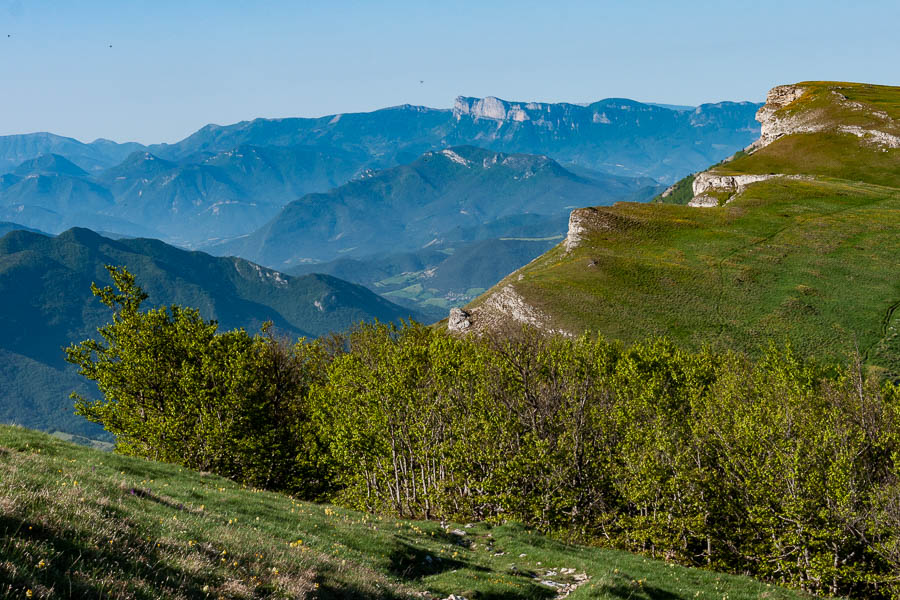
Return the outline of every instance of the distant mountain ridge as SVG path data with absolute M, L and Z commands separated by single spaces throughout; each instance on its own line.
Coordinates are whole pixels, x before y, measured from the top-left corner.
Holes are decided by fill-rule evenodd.
M 602 175 L 600 181 L 573 174 L 551 159 L 541 156 L 502 153 L 469 146 L 462 146 L 427 152 L 411 163 L 379 171 L 368 171 L 355 180 L 325 193 L 309 194 L 287 205 L 272 221 L 249 235 L 209 248 L 219 254 L 236 254 L 276 268 L 285 268 L 306 262 L 328 261 L 340 257 L 360 257 L 383 252 L 389 247 L 395 252 L 416 250 L 440 242 L 446 232 L 459 227 L 474 227 L 505 217 L 527 213 L 549 216 L 566 212 L 583 200 L 607 203 L 641 194 L 650 195 L 655 188 L 653 180 Z
M 205 319 L 217 319 L 223 329 L 244 327 L 253 332 L 263 321 L 271 320 L 277 329 L 290 337 L 323 335 L 333 331 L 342 331 L 357 321 L 377 319 L 387 322 L 410 317 L 420 318 L 418 312 L 392 303 L 361 286 L 326 275 L 289 276 L 238 258 L 218 258 L 199 252 L 188 252 L 152 239 L 111 240 L 86 229 L 72 229 L 54 237 L 16 229 L 0 238 L 0 388 L 4 393 L 0 408 L 0 422 L 15 422 L 40 429 L 57 428 L 73 433 L 97 433 L 99 429 L 74 416 L 68 393 L 86 385 L 63 360 L 63 346 L 96 335 L 96 327 L 109 321 L 112 314 L 91 295 L 90 284 L 106 285 L 110 282 L 104 264 L 126 265 L 149 295 L 148 307 L 174 303 L 198 308 Z
M 482 99 L 459 97 L 451 110 L 405 105 L 363 113 L 336 114 L 317 118 L 256 119 L 223 126 L 209 124 L 175 144 L 118 144 L 104 139 L 88 143 L 47 133 L 0 136 L 0 218 L 56 234 L 74 225 L 134 236 L 154 236 L 189 248 L 251 232 L 273 217 L 286 204 L 308 193 L 325 192 L 367 172 L 410 163 L 426 152 L 468 144 L 507 154 L 542 154 L 581 174 L 645 177 L 668 183 L 717 161 L 750 143 L 759 133 L 753 116 L 758 104 L 721 102 L 686 110 L 612 98 L 588 104 L 510 102 L 490 97 Z M 15 179 L 26 170 L 29 175 L 54 176 L 37 182 Z
M 98 139 L 88 144 L 75 139 L 44 132 L 37 133 L 0 136 L 0 173 L 10 171 L 25 161 L 47 154 L 57 154 L 65 157 L 76 164 L 85 171 L 94 172 L 110 167 L 120 162 L 131 153 L 142 148 L 141 144 L 134 142 L 119 143 L 103 139 Z
M 178 143 L 151 146 L 153 152 L 166 158 L 177 158 L 203 151 L 217 151 L 242 144 L 271 145 L 321 144 L 360 152 L 373 157 L 368 167 L 379 168 L 406 162 L 426 151 L 443 147 L 472 144 L 498 151 L 543 154 L 562 162 L 611 173 L 671 181 L 689 172 L 696 171 L 751 143 L 758 135 L 759 127 L 752 117 L 761 104 L 748 102 L 725 102 L 706 104 L 689 110 L 614 98 L 583 105 L 564 103 L 511 102 L 493 97 L 475 98 L 459 96 L 450 110 L 407 105 L 382 109 L 367 113 L 347 113 L 314 118 L 258 119 L 225 126 L 208 125 Z
M 120 144 L 102 139 L 86 144 L 74 139 L 47 133 L 0 136 L 0 173 L 10 170 L 25 161 L 50 152 L 64 156 L 91 174 L 118 164 L 134 151 L 146 150 L 161 158 L 181 161 L 198 153 L 218 153 L 243 145 L 268 146 L 308 146 L 357 152 L 364 168 L 381 168 L 407 162 L 425 151 L 453 145 L 484 145 L 498 151 L 545 154 L 559 161 L 620 174 L 652 177 L 667 182 L 712 163 L 756 139 L 759 129 L 752 116 L 761 104 L 746 102 L 724 102 L 704 104 L 694 108 L 610 98 L 587 104 L 526 102 L 512 102 L 493 97 L 477 98 L 458 96 L 451 109 L 439 109 L 405 104 L 363 113 L 343 113 L 314 118 L 257 119 L 226 125 L 208 124 L 179 142 L 144 145 L 132 142 Z M 634 147 L 628 149 L 625 163 L 608 160 L 622 141 L 619 129 L 634 129 Z M 542 138 L 541 129 L 564 134 L 556 141 Z M 518 125 L 494 132 L 497 121 Z M 586 150 L 592 149 L 599 154 L 592 156 Z M 644 151 L 643 157 L 633 151 Z

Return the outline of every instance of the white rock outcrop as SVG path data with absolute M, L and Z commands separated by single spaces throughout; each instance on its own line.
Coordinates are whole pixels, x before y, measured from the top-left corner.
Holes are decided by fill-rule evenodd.
M 867 129 L 857 126 L 839 126 L 839 131 L 852 134 L 875 146 L 894 149 L 900 148 L 900 136 L 895 135 L 879 130 Z
M 757 149 L 765 146 L 784 135 L 800 132 L 817 130 L 813 123 L 815 119 L 808 114 L 801 115 L 797 117 L 777 118 L 776 112 L 786 107 L 802 96 L 805 90 L 801 86 L 791 85 L 783 85 L 772 88 L 767 95 L 766 102 L 756 113 L 756 120 L 760 122 L 761 128 L 760 138 L 751 145 L 751 149 Z
M 812 133 L 831 130 L 855 135 L 875 146 L 883 148 L 900 148 L 900 136 L 878 129 L 865 128 L 858 126 L 837 125 L 819 110 L 805 110 L 792 114 L 779 116 L 776 114 L 802 96 L 806 92 L 802 86 L 792 85 L 775 86 L 768 94 L 765 105 L 758 110 L 755 119 L 761 123 L 761 137 L 749 147 L 750 152 L 762 148 L 785 135 L 800 133 Z M 889 128 L 897 128 L 898 124 L 886 113 L 866 104 L 848 99 L 845 95 L 835 90 L 831 90 L 831 94 L 835 101 L 843 107 L 855 111 L 861 111 L 884 122 L 880 125 Z
M 696 175 L 692 188 L 694 197 L 687 205 L 693 207 L 715 207 L 719 205 L 719 198 L 706 193 L 711 191 L 726 192 L 730 194 L 726 202 L 730 202 L 738 195 L 744 192 L 747 187 L 751 184 L 772 179 L 811 180 L 812 177 L 801 175 L 771 174 L 729 175 L 721 175 L 710 172 L 706 172 Z
M 588 224 L 589 219 L 586 217 L 585 212 L 596 209 L 576 209 L 571 212 L 568 224 L 568 228 L 566 237 L 564 241 L 564 246 L 567 253 L 575 249 L 583 240 L 585 235 L 589 229 Z
M 676 183 L 671 185 L 662 192 L 661 195 L 662 198 L 665 198 L 669 196 L 674 192 L 677 187 L 677 181 Z
M 460 308 L 452 308 L 450 311 L 448 321 L 448 330 L 452 332 L 464 332 L 470 328 L 472 324 L 470 317 L 470 313 Z
M 548 317 L 528 304 L 515 290 L 512 285 L 506 285 L 499 291 L 490 296 L 483 305 L 483 310 L 498 313 L 514 321 L 532 326 L 544 330 Z
M 712 196 L 706 195 L 699 195 L 701 196 L 696 196 L 691 199 L 688 204 L 689 207 L 696 207 L 707 208 L 716 207 L 720 204 L 718 198 Z
M 550 317 L 527 302 L 514 288 L 510 283 L 492 294 L 480 305 L 474 308 L 467 310 L 457 308 L 451 309 L 448 321 L 448 331 L 463 334 L 480 334 L 500 330 L 515 323 L 528 325 L 544 332 L 572 337 L 572 333 L 559 329 L 553 329 L 549 327 Z
M 767 174 L 761 175 L 754 174 L 748 175 L 719 175 L 709 172 L 705 172 L 697 175 L 693 183 L 692 188 L 694 196 L 699 196 L 712 189 L 729 191 L 734 194 L 743 192 L 746 188 L 750 184 L 778 177 L 786 177 L 782 175 Z
M 603 208 L 587 207 L 573 210 L 570 215 L 567 234 L 563 244 L 567 253 L 578 247 L 585 239 L 587 232 L 598 231 L 620 230 L 630 227 L 634 223 L 628 218 Z

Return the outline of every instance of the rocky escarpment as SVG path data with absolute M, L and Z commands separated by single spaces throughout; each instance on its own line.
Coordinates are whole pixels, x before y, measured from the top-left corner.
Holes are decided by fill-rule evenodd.
M 855 135 L 876 146 L 887 148 L 900 148 L 900 135 L 897 135 L 900 124 L 891 119 L 886 113 L 864 103 L 851 100 L 839 91 L 840 87 L 830 90 L 830 99 L 838 109 L 864 114 L 872 118 L 877 127 L 864 127 L 857 125 L 841 125 L 829 117 L 825 108 L 791 111 L 787 109 L 807 92 L 806 88 L 801 85 L 783 85 L 773 88 L 767 95 L 766 103 L 757 112 L 756 119 L 761 125 L 760 138 L 747 149 L 752 152 L 759 149 L 786 135 L 827 131 L 835 131 Z
M 570 131 L 584 134 L 592 129 L 601 132 L 626 126 L 652 123 L 667 127 L 682 125 L 692 129 L 718 129 L 748 113 L 756 104 L 748 102 L 726 102 L 715 104 L 705 104 L 690 110 L 673 110 L 660 106 L 618 98 L 610 98 L 587 104 L 527 102 L 508 101 L 491 96 L 482 98 L 460 96 L 455 99 L 452 113 L 458 123 L 466 118 L 477 120 L 491 120 L 506 123 L 528 123 L 539 128 L 554 131 Z M 751 133 L 754 128 L 748 125 L 742 132 Z
M 713 172 L 699 173 L 695 178 L 692 186 L 694 197 L 687 205 L 694 207 L 712 207 L 720 205 L 720 197 L 723 197 L 724 203 L 729 202 L 742 192 L 751 184 L 776 178 L 780 178 L 796 180 L 808 180 L 812 177 L 797 175 L 767 174 L 759 175 L 755 174 L 741 175 L 720 175 Z
M 552 327 L 550 316 L 527 302 L 512 284 L 507 284 L 488 296 L 479 306 L 468 309 L 454 308 L 450 310 L 447 326 L 449 332 L 464 334 L 497 331 L 514 323 L 530 326 L 547 333 L 571 336 L 570 332 Z M 587 207 L 573 210 L 570 215 L 567 235 L 562 244 L 567 255 L 585 242 L 589 234 L 601 231 L 621 231 L 636 225 L 635 221 L 602 207 Z M 515 272 L 506 279 L 513 280 L 518 272 Z M 517 280 L 522 281 L 523 276 L 520 272 Z
M 564 245 L 566 252 L 570 252 L 578 246 L 582 241 L 584 236 L 590 229 L 590 225 L 597 210 L 593 208 L 574 209 L 570 215 L 567 234 L 564 241 Z
M 530 304 L 515 290 L 512 284 L 507 284 L 492 294 L 479 306 L 469 309 L 452 308 L 448 320 L 448 331 L 460 334 L 495 332 L 514 324 L 526 325 L 547 333 L 571 336 L 570 332 L 550 327 L 550 316 Z
M 900 148 L 900 125 L 886 113 L 871 105 L 850 99 L 841 92 L 842 85 L 836 84 L 823 90 L 821 84 L 780 85 L 769 91 L 765 105 L 758 110 L 756 118 L 761 124 L 760 138 L 745 150 L 751 155 L 787 135 L 829 132 L 856 135 L 865 145 L 884 151 Z M 730 202 L 751 184 L 775 178 L 812 179 L 808 176 L 773 173 L 727 175 L 720 172 L 728 167 L 727 162 L 697 175 L 692 184 L 693 197 L 687 205 L 694 207 L 714 207 Z M 846 124 L 849 119 L 867 121 L 866 125 Z
M 582 244 L 588 234 L 592 232 L 603 231 L 619 231 L 633 226 L 634 222 L 611 210 L 601 207 L 587 207 L 573 210 L 570 215 L 567 234 L 563 244 L 567 254 Z
M 784 135 L 807 131 L 816 131 L 815 124 L 817 119 L 815 114 L 805 113 L 788 117 L 779 117 L 778 112 L 800 98 L 804 92 L 804 88 L 796 85 L 783 85 L 772 88 L 767 95 L 766 102 L 757 112 L 756 119 L 761 125 L 760 138 L 751 145 L 750 149 L 757 149 L 767 145 Z
M 453 108 L 453 114 L 458 120 L 464 116 L 480 119 L 519 122 L 529 121 L 539 125 L 550 127 L 566 122 L 571 122 L 583 119 L 587 111 L 586 107 L 564 103 L 553 104 L 533 102 L 511 102 L 494 97 L 476 98 L 460 96 L 456 98 Z M 596 123 L 610 123 L 609 118 L 604 114 L 598 114 L 589 118 Z

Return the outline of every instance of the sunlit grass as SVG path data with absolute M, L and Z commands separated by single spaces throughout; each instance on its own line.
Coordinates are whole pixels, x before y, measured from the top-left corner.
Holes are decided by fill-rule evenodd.
M 900 189 L 839 180 L 799 181 L 774 180 L 753 185 L 726 207 L 700 209 L 666 204 L 618 204 L 613 210 L 628 221 L 629 227 L 597 231 L 569 255 L 559 246 L 498 284 L 511 284 L 530 303 L 552 317 L 552 326 L 575 332 L 596 331 L 609 338 L 630 341 L 665 335 L 688 347 L 711 346 L 756 353 L 769 343 L 790 340 L 799 351 L 826 360 L 843 360 L 857 347 L 871 362 L 900 371 L 900 348 L 883 323 L 889 310 L 900 298 L 899 266 L 896 241 L 900 238 Z
M 749 579 L 682 567 L 628 553 L 566 544 L 516 525 L 451 524 L 445 529 L 438 523 L 383 518 L 332 506 L 302 502 L 284 495 L 245 488 L 215 476 L 76 446 L 30 430 L 3 426 L 0 435 L 0 598 L 69 598 L 393 598 L 422 597 L 423 591 L 442 598 L 452 593 L 470 598 L 555 598 L 558 592 L 546 582 L 573 584 L 579 577 L 585 581 L 569 598 L 731 598 L 799 598 L 799 594 Z

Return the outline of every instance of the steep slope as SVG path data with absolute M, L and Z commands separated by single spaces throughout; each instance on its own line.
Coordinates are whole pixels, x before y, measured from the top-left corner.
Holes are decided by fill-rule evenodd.
M 457 147 L 424 154 L 413 163 L 377 172 L 367 172 L 358 179 L 325 194 L 311 194 L 289 204 L 273 220 L 251 235 L 214 248 L 218 254 L 231 253 L 280 268 L 306 262 L 326 261 L 341 256 L 359 257 L 381 252 L 387 247 L 397 251 L 410 251 L 441 242 L 444 232 L 461 227 L 474 227 L 487 222 L 524 213 L 554 215 L 584 202 L 603 203 L 634 194 L 642 189 L 652 190 L 652 181 L 611 176 L 596 181 L 577 176 L 546 157 L 497 153 L 473 147 Z
M 592 329 L 610 337 L 631 340 L 650 335 L 667 335 L 695 347 L 707 343 L 755 352 L 768 340 L 790 340 L 796 347 L 824 358 L 840 357 L 857 346 L 870 363 L 900 374 L 900 340 L 896 307 L 900 297 L 900 144 L 896 144 L 900 119 L 900 88 L 848 83 L 808 82 L 774 89 L 758 116 L 762 124 L 762 138 L 745 152 L 693 177 L 691 205 L 622 203 L 611 207 L 574 210 L 565 242 L 507 278 L 452 319 L 454 328 L 470 330 L 504 326 L 523 321 L 573 334 Z
M 244 327 L 251 331 L 267 320 L 291 337 L 340 331 L 361 320 L 393 321 L 416 313 L 391 303 L 365 288 L 326 275 L 286 276 L 238 258 L 217 258 L 198 252 L 187 252 L 151 239 L 110 240 L 85 229 L 72 229 L 54 238 L 24 231 L 13 231 L 0 239 L 0 356 L 0 386 L 5 392 L 0 408 L 0 422 L 15 422 L 44 429 L 57 428 L 76 433 L 96 432 L 96 428 L 73 416 L 67 392 L 85 385 L 63 362 L 62 347 L 94 335 L 97 327 L 110 320 L 110 313 L 90 294 L 90 283 L 108 284 L 105 264 L 126 265 L 137 277 L 153 305 L 181 304 L 198 308 L 205 318 L 218 320 L 222 328 Z

